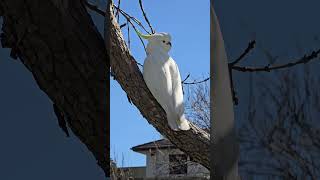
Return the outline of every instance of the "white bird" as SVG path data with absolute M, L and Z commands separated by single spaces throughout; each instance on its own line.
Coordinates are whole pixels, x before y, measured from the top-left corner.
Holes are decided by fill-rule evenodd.
M 171 129 L 176 131 L 183 130 L 189 130 L 190 128 L 188 120 L 185 118 L 184 111 L 183 93 L 182 88 L 181 79 L 178 67 L 175 61 L 170 57 L 169 52 L 171 48 L 171 36 L 167 33 L 157 33 L 150 35 L 144 35 L 137 31 L 137 34 L 141 37 L 148 40 L 148 42 L 146 50 L 147 56 L 144 62 L 143 69 L 143 76 L 146 84 L 152 94 L 166 112 L 168 123 Z

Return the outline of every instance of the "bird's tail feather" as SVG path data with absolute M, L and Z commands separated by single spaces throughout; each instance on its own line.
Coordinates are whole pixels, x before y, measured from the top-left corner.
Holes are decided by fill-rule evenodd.
M 188 120 L 186 119 L 184 115 L 180 116 L 180 118 L 177 118 L 177 115 L 169 116 L 172 114 L 167 114 L 168 119 L 168 123 L 171 129 L 175 131 L 185 130 L 189 130 L 190 128 Z
M 189 122 L 188 121 L 185 117 L 184 115 L 183 115 L 178 122 L 178 128 L 181 130 L 189 130 L 190 128 Z

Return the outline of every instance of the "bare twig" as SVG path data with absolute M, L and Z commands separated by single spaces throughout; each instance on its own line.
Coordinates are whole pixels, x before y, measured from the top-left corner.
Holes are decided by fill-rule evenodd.
M 140 63 L 136 61 L 136 64 L 142 67 L 144 66 Z
M 317 101 L 317 97 L 319 86 L 314 80 L 319 80 L 316 76 L 310 77 L 306 69 L 304 78 L 298 79 L 296 72 L 287 73 L 279 76 L 281 83 L 279 84 L 268 81 L 260 80 L 258 81 L 262 89 L 257 86 L 253 89 L 251 79 L 249 96 L 253 97 L 255 93 L 251 90 L 262 91 L 262 95 L 259 99 L 263 98 L 269 100 L 267 102 L 257 101 L 249 102 L 249 111 L 256 111 L 255 115 L 249 118 L 247 128 L 240 131 L 239 135 L 247 137 L 240 139 L 249 139 L 254 141 L 240 142 L 251 151 L 242 151 L 245 157 L 250 156 L 249 152 L 267 152 L 265 155 L 261 154 L 264 159 L 270 159 L 270 161 L 261 162 L 261 165 L 251 168 L 252 172 L 249 174 L 255 174 L 255 172 L 262 170 L 268 174 L 274 172 L 280 173 L 285 172 L 283 175 L 284 179 L 294 179 L 291 177 L 305 177 L 305 179 L 319 179 L 319 147 L 317 143 L 320 135 L 312 133 L 319 130 L 316 117 L 319 113 L 313 103 Z M 305 84 L 304 88 L 298 88 L 301 84 Z M 260 107 L 253 108 L 255 103 Z M 248 131 L 260 132 L 254 134 Z M 247 163 L 252 166 L 254 163 Z M 272 167 L 277 167 L 277 169 L 272 169 Z M 310 84 L 313 84 L 310 90 Z M 258 144 L 261 146 L 254 146 Z M 250 167 L 248 166 L 242 169 Z
M 120 10 L 119 11 L 126 19 L 128 24 L 129 23 L 130 23 L 134 30 L 137 31 L 137 29 L 134 24 L 133 24 L 131 20 L 132 20 L 141 27 L 147 32 L 148 32 L 141 23 L 141 22 L 137 20 L 137 19 L 132 16 L 131 16 L 119 8 L 114 5 L 115 8 Z M 138 37 L 143 46 L 145 51 L 146 51 L 146 47 L 141 37 L 139 35 Z
M 190 76 L 190 72 L 187 76 L 182 82 L 183 84 Z
M 197 84 L 205 82 L 209 80 L 211 78 L 209 77 L 205 79 L 200 81 L 187 82 L 183 82 L 183 84 L 187 84 L 188 85 L 193 84 Z
M 230 63 L 228 67 L 230 82 L 230 86 L 231 88 L 233 101 L 235 105 L 238 105 L 238 98 L 236 96 L 236 92 L 234 87 L 233 78 L 232 69 L 230 67 Z
M 141 37 L 139 35 L 138 37 L 143 46 L 145 51 L 146 51 L 146 47 Z M 136 28 L 130 20 L 131 19 L 127 19 L 128 21 L 132 26 L 135 31 L 137 31 L 137 29 Z
M 145 28 L 139 20 L 132 16 L 127 13 L 121 9 L 119 8 L 120 4 L 120 0 L 118 2 L 118 6 L 114 5 L 113 6 L 116 10 L 117 8 L 117 12 L 116 12 L 118 16 L 115 17 L 118 17 L 119 17 L 119 13 L 123 15 L 126 18 L 127 22 L 119 26 L 122 28 L 128 25 L 127 30 L 128 42 L 128 46 L 130 49 L 130 32 L 129 23 L 133 28 L 134 30 L 138 30 L 137 29 L 133 23 L 132 22 L 132 21 L 136 23 L 139 26 L 146 32 L 149 34 L 150 34 Z M 105 12 L 100 9 L 96 6 L 91 4 L 86 1 L 85 0 L 85 5 L 90 9 L 103 16 L 105 16 Z M 143 46 L 145 51 L 146 51 L 146 47 L 141 37 L 139 36 L 138 36 Z M 147 17 L 145 17 L 147 22 L 149 25 L 151 30 L 153 31 L 153 30 L 150 23 L 147 19 Z M 138 62 L 134 62 L 138 65 L 142 67 L 144 66 L 140 63 Z M 119 22 L 119 18 L 118 18 L 118 22 Z
M 156 33 L 155 32 L 152 27 L 150 21 L 149 21 L 145 12 L 142 4 L 142 0 L 139 0 L 139 4 L 144 17 L 151 30 L 152 34 Z
M 232 69 L 243 72 L 258 72 L 260 71 L 269 72 L 273 70 L 277 70 L 292 67 L 301 64 L 305 64 L 310 62 L 311 61 L 316 59 L 320 53 L 320 49 L 316 50 L 318 51 L 311 51 L 313 52 L 309 55 L 305 55 L 301 58 L 295 61 L 296 62 L 292 62 L 285 64 L 276 66 L 272 66 L 268 65 L 264 67 L 248 67 L 236 66 L 232 66 Z
M 120 24 L 120 29 L 121 29 L 127 25 L 129 24 L 125 23 L 121 25 Z
M 255 41 L 254 39 L 253 41 L 249 42 L 249 45 L 248 46 L 242 54 L 234 61 L 230 63 L 228 63 L 232 66 L 233 66 L 240 62 L 240 60 L 244 58 L 254 47 L 256 42 Z
M 132 20 L 139 26 L 147 33 L 150 34 L 150 31 L 149 33 L 147 29 L 146 31 L 146 29 L 139 20 L 132 16 L 127 13 L 117 6 L 115 5 L 112 6 L 119 11 L 126 19 L 130 19 L 129 22 L 134 26 L 132 22 L 130 21 Z M 105 16 L 105 12 L 97 7 L 98 6 L 93 5 L 86 1 L 85 0 L 85 5 L 90 9 L 95 12 L 103 16 Z
M 146 29 L 138 19 L 132 16 L 121 9 L 115 5 L 113 5 L 114 8 L 119 10 L 120 14 L 121 13 L 127 20 L 128 18 L 134 22 L 143 29 L 146 33 L 151 34 L 150 31 L 149 33 L 147 29 L 146 31 Z

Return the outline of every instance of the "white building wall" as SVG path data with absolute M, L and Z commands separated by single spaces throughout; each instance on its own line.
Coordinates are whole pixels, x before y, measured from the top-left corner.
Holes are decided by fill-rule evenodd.
M 154 177 L 154 168 L 155 160 L 155 156 L 151 156 L 151 153 L 149 152 L 144 153 L 146 154 L 146 177 Z
M 156 174 L 159 176 L 169 176 L 169 159 L 168 155 L 170 151 L 168 150 L 170 149 L 162 149 L 157 151 L 157 169 L 154 171 L 158 172 Z

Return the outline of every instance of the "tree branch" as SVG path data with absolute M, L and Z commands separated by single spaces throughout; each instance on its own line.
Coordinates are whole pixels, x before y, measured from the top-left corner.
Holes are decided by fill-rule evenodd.
M 140 8 L 146 21 L 150 28 L 152 34 L 155 33 L 155 32 L 152 27 L 150 21 L 149 21 L 145 12 L 142 4 L 142 0 L 139 0 L 139 2 Z
M 256 42 L 254 41 L 250 41 L 252 42 L 249 42 L 248 46 L 242 54 L 234 61 L 230 63 L 228 64 L 232 66 L 233 66 L 240 62 L 248 53 L 249 55 L 249 53 L 254 47 Z
M 187 76 L 184 81 L 182 81 L 182 83 L 187 85 L 196 84 L 202 83 L 207 81 L 210 80 L 210 77 L 207 78 L 199 81 L 188 82 L 184 82 L 187 78 L 188 79 L 189 76 Z
M 293 60 L 296 62 L 292 62 L 280 65 L 274 66 L 266 65 L 268 66 L 262 67 L 248 67 L 236 66 L 232 66 L 232 69 L 243 72 L 258 72 L 260 71 L 269 72 L 273 70 L 285 69 L 286 68 L 292 67 L 297 65 L 304 64 L 308 63 L 317 58 L 320 52 L 320 49 L 314 51 L 309 55 L 305 55 L 301 58 L 297 60 Z

